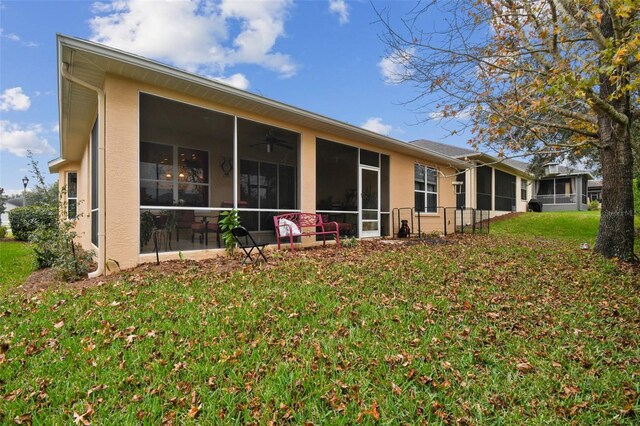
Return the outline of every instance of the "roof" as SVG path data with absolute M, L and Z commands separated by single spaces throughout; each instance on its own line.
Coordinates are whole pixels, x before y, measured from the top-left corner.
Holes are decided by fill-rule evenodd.
M 515 172 L 531 177 L 531 175 L 528 171 L 529 164 L 528 163 L 512 159 L 503 159 L 484 153 L 470 149 L 450 145 L 425 139 L 411 141 L 410 143 L 445 155 L 464 160 L 471 159 L 475 159 L 489 163 L 498 163 Z
M 465 162 L 447 155 L 386 136 L 337 120 L 317 114 L 255 94 L 139 56 L 90 41 L 59 34 L 57 34 L 58 87 L 60 132 L 60 158 L 49 162 L 50 171 L 55 172 L 67 162 L 79 160 L 96 116 L 97 106 L 96 94 L 85 88 L 67 81 L 60 73 L 60 67 L 66 63 L 71 75 L 95 87 L 102 87 L 107 73 L 169 89 L 253 113 L 347 139 L 373 145 L 451 166 L 460 169 L 469 166 Z
M 590 188 L 602 188 L 602 181 L 600 180 L 589 180 L 587 184 L 587 187 Z
M 409 142 L 412 144 L 427 149 L 438 152 L 442 154 L 454 157 L 458 157 L 472 155 L 480 153 L 473 150 L 450 145 L 443 143 L 425 139 L 420 139 Z
M 558 173 L 554 173 L 549 175 L 543 176 L 540 178 L 541 180 L 549 178 L 555 178 L 565 176 L 579 176 L 584 175 L 591 179 L 593 178 L 591 172 L 584 170 L 566 166 L 562 165 L 557 165 L 558 169 Z

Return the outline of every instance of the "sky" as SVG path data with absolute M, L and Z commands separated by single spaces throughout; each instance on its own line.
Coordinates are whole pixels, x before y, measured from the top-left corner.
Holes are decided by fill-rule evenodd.
M 33 182 L 26 151 L 30 149 L 49 183 L 57 180 L 57 175 L 49 175 L 47 163 L 59 156 L 58 111 L 56 56 L 56 33 L 99 42 L 198 74 L 225 82 L 241 89 L 405 141 L 425 138 L 465 147 L 468 135 L 448 136 L 447 126 L 435 119 L 425 123 L 425 116 L 406 103 L 417 95 L 414 87 L 394 81 L 394 63 L 387 57 L 386 47 L 381 39 L 384 29 L 378 21 L 376 10 L 387 10 L 395 17 L 401 17 L 416 4 L 412 1 L 370 2 L 366 0 L 320 0 L 308 1 L 274 0 L 261 1 L 247 0 L 119 0 L 111 2 L 81 1 L 48 1 L 10 0 L 0 2 L 0 185 L 9 194 L 22 193 L 22 177 L 26 175 Z

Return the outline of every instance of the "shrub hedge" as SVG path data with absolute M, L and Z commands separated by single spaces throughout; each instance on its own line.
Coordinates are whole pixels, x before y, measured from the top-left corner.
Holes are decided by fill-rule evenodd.
M 16 240 L 24 241 L 28 241 L 35 230 L 40 227 L 47 228 L 53 228 L 57 226 L 57 207 L 34 205 L 33 206 L 19 207 L 14 209 L 9 212 L 9 219 L 13 235 Z

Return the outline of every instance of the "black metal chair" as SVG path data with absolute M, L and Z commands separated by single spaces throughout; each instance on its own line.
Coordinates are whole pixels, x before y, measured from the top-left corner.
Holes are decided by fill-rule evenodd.
M 268 261 L 262 249 L 269 243 L 257 243 L 246 228 L 242 227 L 236 227 L 231 230 L 231 232 L 237 242 L 239 247 L 244 251 L 245 257 L 242 262 L 244 264 L 248 259 L 254 264 L 260 260 L 260 255 L 264 260 L 266 264 Z M 258 254 L 255 254 L 255 260 L 252 256 L 252 251 L 257 248 Z

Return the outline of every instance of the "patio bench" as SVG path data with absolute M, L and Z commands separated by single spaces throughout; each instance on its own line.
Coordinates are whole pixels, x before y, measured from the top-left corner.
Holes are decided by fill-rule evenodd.
M 323 245 L 326 245 L 326 235 L 335 235 L 336 244 L 340 247 L 339 235 L 340 231 L 338 223 L 334 222 L 324 222 L 321 214 L 309 213 L 289 213 L 280 215 L 273 216 L 274 222 L 278 249 L 280 249 L 281 239 L 288 239 L 290 243 L 290 249 L 294 251 L 293 238 L 298 237 L 320 235 L 323 239 Z

